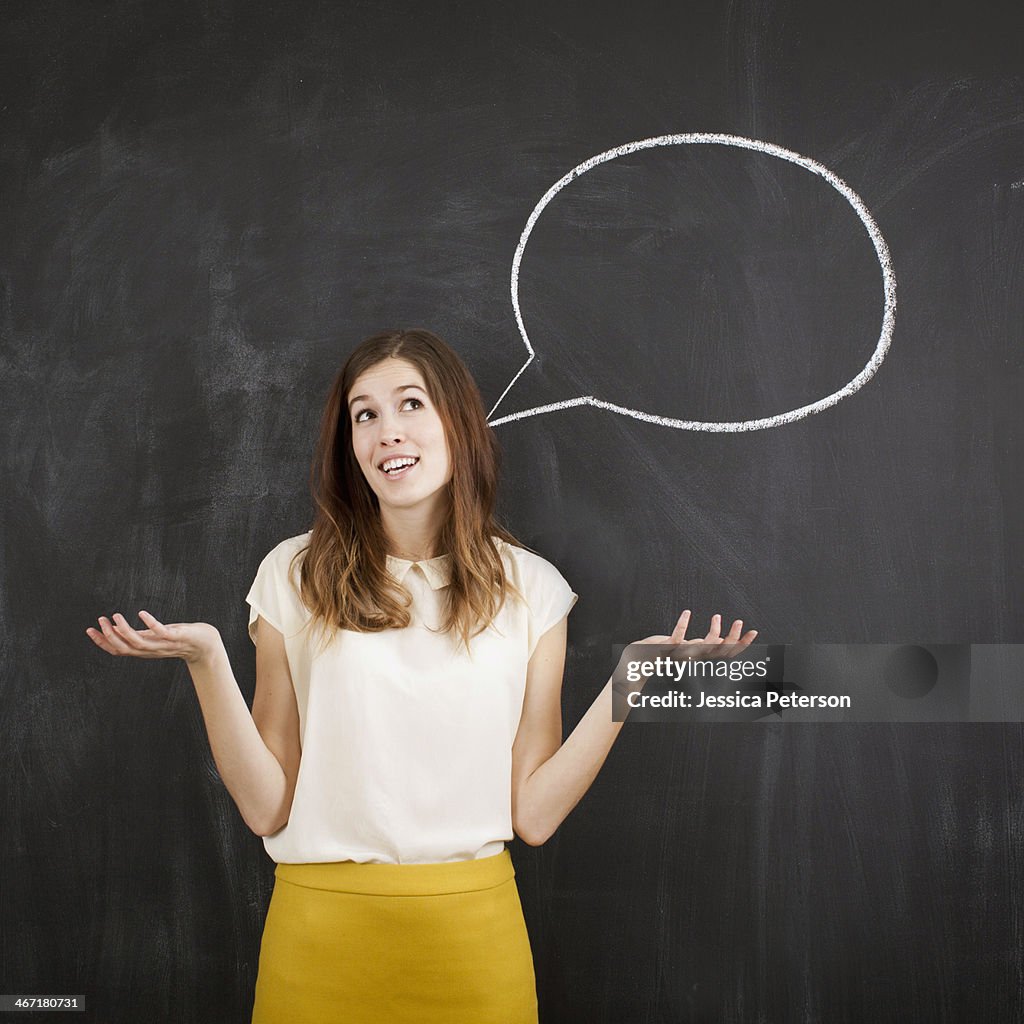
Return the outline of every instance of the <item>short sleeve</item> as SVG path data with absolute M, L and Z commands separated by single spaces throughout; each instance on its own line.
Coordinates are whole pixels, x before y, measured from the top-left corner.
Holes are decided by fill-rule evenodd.
M 309 613 L 302 603 L 297 589 L 301 559 L 296 559 L 294 568 L 290 570 L 290 563 L 301 547 L 294 538 L 278 545 L 262 561 L 246 598 L 250 608 L 248 631 L 253 643 L 257 643 L 257 620 L 260 616 L 281 632 L 286 638 L 299 632 L 309 617 Z
M 527 601 L 529 608 L 529 634 L 528 649 L 531 658 L 541 637 L 549 630 L 568 615 L 578 599 L 577 595 L 556 567 L 542 558 L 536 557 L 530 560 L 531 568 L 527 580 Z

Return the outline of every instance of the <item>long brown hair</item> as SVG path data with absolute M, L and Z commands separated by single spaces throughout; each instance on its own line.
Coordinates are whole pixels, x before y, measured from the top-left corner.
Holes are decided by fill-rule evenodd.
M 349 392 L 360 375 L 387 358 L 398 357 L 414 365 L 421 373 L 429 396 L 443 424 L 453 467 L 452 477 L 447 486 L 451 509 L 438 539 L 439 551 L 451 555 L 451 576 L 442 632 L 455 631 L 468 650 L 470 638 L 485 630 L 510 594 L 523 597 L 508 578 L 494 538 L 525 548 L 494 516 L 501 451 L 486 418 L 478 386 L 456 353 L 434 333 L 421 329 L 384 331 L 367 338 L 350 354 L 332 384 L 324 411 L 309 480 L 316 510 L 309 547 L 302 549 L 301 598 L 326 636 L 332 626 L 365 633 L 409 626 L 411 597 L 387 572 L 387 545 L 376 494 L 371 489 L 354 454 L 348 402 Z

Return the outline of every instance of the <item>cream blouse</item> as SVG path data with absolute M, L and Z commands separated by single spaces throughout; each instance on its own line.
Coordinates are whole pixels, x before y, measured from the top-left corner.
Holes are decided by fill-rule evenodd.
M 578 598 L 558 570 L 542 557 L 496 539 L 509 577 L 527 598 L 526 607 L 511 594 L 489 628 L 471 640 L 471 657 L 451 637 L 428 630 L 439 626 L 451 563 L 449 554 L 419 563 L 388 556 L 387 570 L 412 595 L 410 626 L 371 634 L 339 629 L 321 651 L 318 629 L 303 629 L 313 617 L 299 599 L 299 557 L 288 580 L 289 559 L 309 545 L 309 533 L 282 541 L 263 559 L 246 600 L 250 604 L 249 632 L 255 644 L 258 615 L 282 632 L 299 713 L 302 755 L 290 818 L 284 827 L 263 841 L 272 860 L 287 863 L 350 861 L 401 864 L 467 860 L 496 855 L 511 838 L 511 752 L 521 716 L 528 662 L 541 636 L 568 614 Z

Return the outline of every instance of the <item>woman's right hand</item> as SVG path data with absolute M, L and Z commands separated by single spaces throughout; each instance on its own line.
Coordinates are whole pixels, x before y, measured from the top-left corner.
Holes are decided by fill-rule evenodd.
M 115 656 L 131 656 L 145 658 L 181 658 L 189 664 L 208 658 L 222 641 L 218 629 L 207 623 L 188 623 L 162 624 L 146 611 L 139 611 L 139 617 L 149 628 L 139 631 L 132 628 L 120 613 L 115 613 L 112 620 L 99 616 L 100 630 L 87 627 L 87 634 L 99 648 Z

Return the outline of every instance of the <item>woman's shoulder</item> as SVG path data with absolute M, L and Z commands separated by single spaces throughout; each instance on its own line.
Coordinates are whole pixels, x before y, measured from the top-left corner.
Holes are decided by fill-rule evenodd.
M 276 547 L 292 551 L 300 550 L 308 546 L 311 540 L 312 534 L 312 530 L 284 539 Z
M 308 532 L 283 539 L 273 546 L 263 558 L 263 562 L 288 565 L 295 555 L 308 547 L 311 539 L 312 530 Z
M 527 582 L 561 577 L 561 573 L 554 564 L 544 557 L 529 549 L 507 542 L 500 538 L 493 537 L 498 549 L 517 582 Z
M 532 655 L 540 636 L 568 614 L 576 602 L 578 595 L 556 566 L 542 555 L 514 544 L 498 541 L 510 578 L 523 597 L 528 610 L 527 619 L 528 651 Z

